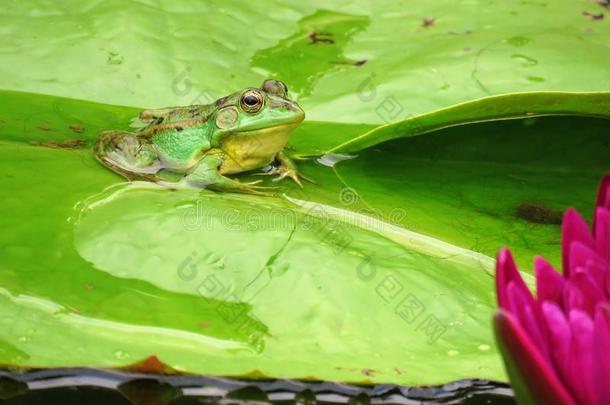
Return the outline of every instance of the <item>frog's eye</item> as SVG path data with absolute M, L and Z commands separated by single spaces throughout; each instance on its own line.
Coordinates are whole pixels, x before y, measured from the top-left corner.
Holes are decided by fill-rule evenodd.
M 263 95 L 259 91 L 253 90 L 247 90 L 242 96 L 240 102 L 242 109 L 247 112 L 252 113 L 256 113 L 262 108 L 264 101 Z

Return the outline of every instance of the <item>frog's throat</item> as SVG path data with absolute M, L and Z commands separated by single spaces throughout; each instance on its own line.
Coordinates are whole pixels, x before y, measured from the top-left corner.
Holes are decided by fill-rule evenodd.
M 220 169 L 220 174 L 229 174 L 242 172 L 257 169 L 265 166 L 271 163 L 275 157 L 285 146 L 291 133 L 300 123 L 291 123 L 267 128 L 241 132 L 227 136 L 221 143 L 221 148 L 225 155 L 224 161 Z

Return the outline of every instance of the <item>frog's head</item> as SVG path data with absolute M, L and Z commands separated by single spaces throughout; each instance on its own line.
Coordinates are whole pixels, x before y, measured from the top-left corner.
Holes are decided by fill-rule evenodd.
M 305 114 L 298 104 L 288 98 L 288 90 L 284 82 L 273 80 L 265 80 L 260 88 L 247 88 L 240 92 L 235 93 L 216 101 L 216 111 L 211 118 L 215 123 L 216 129 L 213 139 L 219 145 L 230 145 L 233 149 L 236 144 L 263 149 L 268 149 L 268 153 L 277 153 L 284 147 L 291 132 L 304 120 Z

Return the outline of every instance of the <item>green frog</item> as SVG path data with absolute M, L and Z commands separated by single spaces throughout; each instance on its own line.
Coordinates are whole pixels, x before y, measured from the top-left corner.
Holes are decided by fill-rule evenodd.
M 119 131 L 105 131 L 100 134 L 94 146 L 94 154 L 102 164 L 129 180 L 149 180 L 171 188 L 192 187 L 208 188 L 217 191 L 239 192 L 257 194 L 269 194 L 265 191 L 272 187 L 258 186 L 259 181 L 245 183 L 225 176 L 259 169 L 268 168 L 263 174 L 278 174 L 277 180 L 289 177 L 302 187 L 300 178 L 305 179 L 283 150 L 292 131 L 304 120 L 305 114 L 298 104 L 288 97 L 288 89 L 282 81 L 265 80 L 260 88 L 248 88 L 219 99 L 212 104 L 175 107 L 144 111 L 139 114 L 140 129 L 135 132 Z

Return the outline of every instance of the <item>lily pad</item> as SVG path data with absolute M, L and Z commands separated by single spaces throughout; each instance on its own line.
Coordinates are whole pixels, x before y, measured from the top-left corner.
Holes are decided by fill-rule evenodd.
M 610 93 L 604 92 L 593 93 L 536 92 L 526 93 L 508 94 L 484 98 L 456 105 L 451 107 L 412 117 L 386 125 L 376 127 L 357 136 L 349 133 L 349 137 L 343 138 L 339 135 L 301 144 L 301 154 L 317 155 L 329 152 L 345 153 L 356 152 L 396 138 L 416 136 L 446 128 L 472 123 L 555 115 L 589 116 L 594 117 L 610 118 Z
M 607 38 L 610 33 L 610 18 L 592 19 L 586 16 L 608 13 L 602 6 L 586 0 L 498 2 L 474 1 L 459 3 L 449 0 L 411 2 L 408 6 L 388 0 L 372 2 L 363 0 L 335 3 L 333 12 L 326 1 L 245 3 L 237 0 L 196 4 L 185 0 L 162 1 L 152 6 L 146 2 L 83 1 L 66 6 L 39 0 L 12 3 L 0 17 L 3 37 L 12 39 L 0 44 L 3 61 L 0 71 L 0 88 L 56 95 L 120 105 L 158 107 L 206 102 L 247 86 L 257 85 L 269 76 L 279 77 L 302 96 L 299 101 L 311 120 L 356 123 L 387 123 L 488 96 L 519 92 L 546 91 L 594 92 L 610 90 L 607 78 Z M 313 33 L 328 34 L 316 37 L 309 39 Z M 324 67 L 318 60 L 330 62 Z
M 92 132 L 73 133 L 66 125 L 81 113 L 127 117 L 133 110 L 48 97 L 9 93 L 8 97 L 22 97 L 19 114 L 28 115 L 28 99 L 60 104 L 67 118 L 49 122 L 63 131 L 36 130 L 34 124 L 15 136 L 19 116 L 6 120 L 0 150 L 5 167 L 3 209 L 12 214 L 3 218 L 5 253 L 2 260 L 3 340 L 0 361 L 13 366 L 122 366 L 153 354 L 175 369 L 206 374 L 312 378 L 362 382 L 392 382 L 414 385 L 440 383 L 466 377 L 506 379 L 492 337 L 489 321 L 494 307 L 490 257 L 501 242 L 509 242 L 523 261 L 547 244 L 549 253 L 558 242 L 558 224 L 538 224 L 515 217 L 514 209 L 520 200 L 532 200 L 557 210 L 565 204 L 587 205 L 599 171 L 608 161 L 599 144 L 606 140 L 604 120 L 583 118 L 543 118 L 457 127 L 415 138 L 398 140 L 330 167 L 311 161 L 301 163 L 302 170 L 319 183 L 301 188 L 283 182 L 284 198 L 261 198 L 202 192 L 171 192 L 146 183 L 125 186 L 117 176 L 97 164 L 88 148 L 50 148 L 76 136 L 87 141 Z M 515 135 L 528 140 L 532 150 L 526 155 L 516 146 Z M 311 137 L 324 135 L 322 123 L 306 128 Z M 566 148 L 583 151 L 566 161 L 561 152 Z M 548 139 L 555 139 L 557 147 L 548 148 Z
M 601 6 L 585 1 L 493 3 L 418 2 L 407 7 L 394 2 L 348 2 L 338 13 L 321 1 L 285 4 L 161 2 L 152 7 L 145 2 L 87 1 L 66 7 L 35 0 L 11 5 L 0 18 L 1 32 L 12 40 L 0 44 L 4 62 L 0 72 L 0 138 L 2 228 L 0 270 L 0 364 L 13 367 L 119 367 L 153 356 L 177 371 L 234 376 L 304 378 L 415 385 L 444 383 L 461 378 L 506 379 L 489 324 L 495 303 L 492 277 L 493 255 L 502 244 L 510 245 L 524 269 L 537 252 L 558 263 L 560 213 L 568 206 L 587 209 L 600 172 L 608 168 L 608 96 L 606 42 L 609 21 L 589 19 L 582 12 L 602 12 Z M 288 150 L 297 157 L 325 155 L 299 164 L 304 173 L 318 182 L 301 188 L 281 182 L 282 196 L 267 198 L 189 191 L 174 192 L 146 183 L 127 184 L 93 160 L 89 146 L 101 129 L 126 129 L 139 108 L 204 103 L 272 76 L 285 81 L 308 114 L 308 121 L 293 135 Z M 589 117 L 550 117 L 546 115 L 580 115 Z
M 8 348 L 0 352 L 4 364 L 35 367 L 76 366 L 119 366 L 153 354 L 175 369 L 206 374 L 314 378 L 348 381 L 382 381 L 416 385 L 424 374 L 433 383 L 478 375 L 496 379 L 504 378 L 488 324 L 493 306 L 489 258 L 428 238 L 424 238 L 375 219 L 366 220 L 342 209 L 340 215 L 325 205 L 302 207 L 281 199 L 190 192 L 173 192 L 148 184 L 114 185 L 115 175 L 97 167 L 88 150 L 62 150 L 3 142 L 0 152 L 4 161 L 13 163 L 2 185 L 7 194 L 2 207 L 12 214 L 2 219 L 2 226 L 13 231 L 2 236 L 2 331 Z M 436 362 L 448 365 L 440 374 Z M 19 165 L 16 159 L 37 164 Z M 37 214 L 38 221 L 27 220 Z

